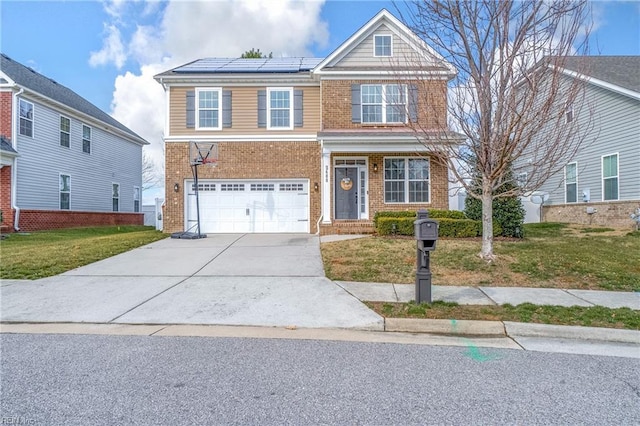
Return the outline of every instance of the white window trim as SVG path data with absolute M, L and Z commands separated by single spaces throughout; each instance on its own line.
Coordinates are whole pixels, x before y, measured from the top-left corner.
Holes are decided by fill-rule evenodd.
M 223 110 L 222 88 L 218 87 L 213 87 L 209 88 L 196 88 L 195 109 L 195 114 L 196 130 L 222 130 L 222 108 Z M 201 92 L 218 92 L 218 127 L 208 127 L 200 126 L 200 110 L 199 101 Z M 214 110 L 212 109 L 206 108 L 205 110 Z
M 59 135 L 60 137 L 60 133 L 66 133 L 69 137 L 69 147 L 62 145 L 61 140 L 59 140 L 59 146 L 63 147 L 64 148 L 70 148 L 71 146 L 71 121 L 70 117 L 65 116 L 61 114 L 58 116 L 60 117 L 59 124 Z M 61 121 L 63 117 L 69 121 L 69 132 L 63 132 L 61 125 Z
M 578 195 L 578 165 L 577 161 L 575 161 L 566 164 L 564 170 L 564 198 L 565 204 L 574 203 L 578 203 L 579 198 Z M 570 184 L 575 184 L 576 186 L 576 201 L 568 201 L 567 198 L 567 184 L 568 186 L 567 177 L 567 166 L 573 165 L 571 164 L 575 165 L 575 182 Z
M 406 157 L 404 156 L 392 156 L 388 157 L 383 157 L 382 171 L 383 175 L 382 183 L 383 181 L 382 194 L 383 204 L 400 205 L 406 204 L 417 205 L 431 205 L 433 196 L 431 186 L 432 181 L 431 176 L 431 171 L 432 171 L 430 158 L 411 156 Z M 406 161 L 412 159 L 426 160 L 429 165 L 428 192 L 429 201 L 425 202 L 409 202 L 409 182 L 414 180 L 410 180 L 409 177 L 408 161 Z M 385 165 L 387 159 L 405 159 L 405 173 L 404 184 L 405 202 L 386 202 L 386 188 Z
M 82 143 L 81 150 L 84 154 L 91 155 L 93 151 L 93 131 L 92 127 L 86 124 L 82 123 L 82 130 L 81 139 Z M 84 141 L 86 140 L 90 141 L 89 142 L 89 152 L 84 151 Z M 85 139 L 84 134 L 84 129 L 86 126 L 89 130 L 89 138 Z
M 121 198 L 120 194 L 121 190 L 121 187 L 119 183 L 113 182 L 111 184 L 111 202 L 112 200 L 111 207 L 111 211 L 114 212 L 120 212 L 121 210 L 121 204 L 120 202 Z M 118 201 L 118 210 L 113 210 L 113 200 L 115 199 L 119 200 Z M 114 198 L 113 188 L 114 185 L 117 185 L 118 189 L 118 196 Z
M 35 115 L 36 117 L 35 109 L 35 105 L 34 103 L 21 98 L 19 98 L 18 103 L 18 135 L 31 138 L 35 138 Z M 32 117 L 30 120 L 27 118 L 23 118 L 20 114 L 20 109 L 21 111 L 20 105 L 21 101 L 31 105 Z M 32 126 L 31 127 L 32 131 L 32 135 L 25 135 L 21 133 L 20 128 L 20 122 L 21 118 L 26 120 L 31 121 Z
M 565 121 L 564 119 L 565 124 L 569 124 L 575 120 L 575 116 L 574 112 L 573 103 L 566 102 L 565 106 L 564 115 Z
M 382 33 L 378 34 L 374 34 L 373 43 L 373 56 L 375 57 L 379 57 L 384 58 L 393 57 L 393 34 L 387 34 Z M 376 39 L 379 37 L 389 37 L 390 39 L 390 55 L 377 55 L 376 52 Z
M 294 91 L 293 87 L 273 87 L 271 88 L 267 88 L 267 97 L 266 102 L 267 112 L 267 130 L 294 130 Z M 279 92 L 288 91 L 289 93 L 290 104 L 289 105 L 289 127 L 275 127 L 271 125 L 271 91 L 275 92 Z
M 372 125 L 389 124 L 394 125 L 407 124 L 409 112 L 408 107 L 408 85 L 395 83 L 391 83 L 387 84 L 361 84 L 360 104 L 361 112 L 360 110 L 361 123 L 364 125 Z M 363 92 L 361 88 L 365 86 L 382 86 L 382 122 L 372 122 L 364 121 L 364 109 L 365 103 L 363 101 Z M 404 100 L 404 112 L 405 120 L 402 122 L 387 122 L 387 117 L 386 113 L 387 105 L 386 94 L 387 86 L 391 85 L 399 85 L 404 93 L 403 92 Z M 374 104 L 365 104 L 367 105 L 376 105 Z
M 71 175 L 66 173 L 59 173 L 59 179 L 58 181 L 59 185 L 59 189 L 58 193 L 59 195 L 58 210 L 66 211 L 67 210 L 71 210 L 71 196 L 70 198 L 71 190 Z M 62 209 L 61 206 L 61 194 L 64 193 L 68 193 L 69 195 L 69 209 Z M 60 187 L 60 183 L 62 176 L 68 176 L 69 180 L 69 191 L 63 191 Z
M 140 213 L 142 209 L 141 200 L 141 188 L 138 186 L 134 186 L 133 195 L 133 201 L 134 201 L 133 205 L 133 209 L 134 213 Z M 135 206 L 135 202 L 138 201 L 139 210 L 137 211 L 136 212 Z
M 601 199 L 603 202 L 610 201 L 618 201 L 620 198 L 620 188 L 619 169 L 620 165 L 619 163 L 620 159 L 618 151 L 617 153 L 613 153 L 601 156 Z M 612 178 L 616 178 L 618 183 L 617 192 L 617 199 L 605 199 L 605 179 L 610 179 Z M 604 176 L 604 158 L 614 156 L 618 157 L 617 158 L 616 165 L 616 176 L 610 176 L 606 178 Z

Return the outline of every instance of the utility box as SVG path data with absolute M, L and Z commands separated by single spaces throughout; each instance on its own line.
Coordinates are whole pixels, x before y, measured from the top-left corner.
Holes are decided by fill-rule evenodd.
M 430 252 L 435 250 L 438 237 L 438 222 L 428 218 L 428 212 L 420 209 L 417 213 L 417 219 L 414 223 L 414 227 L 415 237 L 417 241 L 416 262 L 415 299 L 416 303 L 432 303 L 431 273 L 430 268 Z

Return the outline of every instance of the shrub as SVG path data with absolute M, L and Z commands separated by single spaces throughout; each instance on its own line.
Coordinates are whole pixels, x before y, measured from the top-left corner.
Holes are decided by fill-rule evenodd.
M 438 220 L 438 233 L 439 237 L 457 238 L 467 238 L 480 236 L 482 233 L 482 223 L 479 221 L 475 221 L 467 219 L 457 219 L 443 218 Z M 376 228 L 378 235 L 395 235 L 414 236 L 414 225 L 415 217 L 408 217 L 379 217 L 377 223 L 378 224 Z M 497 236 L 501 231 L 500 226 L 495 226 L 493 235 Z
M 375 213 L 374 218 L 374 225 L 377 229 L 378 225 L 378 219 L 384 217 L 401 218 L 405 218 L 410 217 L 414 219 L 418 216 L 416 211 L 380 211 Z M 437 219 L 441 218 L 458 219 L 466 219 L 464 212 L 452 210 L 448 210 L 428 209 L 429 218 Z
M 509 198 L 498 198 L 493 200 L 493 217 L 494 235 L 499 236 L 523 238 L 523 225 L 525 212 L 519 197 L 511 197 Z M 465 199 L 465 214 L 468 219 L 482 221 L 482 201 L 469 196 Z M 495 232 L 499 228 L 501 232 Z

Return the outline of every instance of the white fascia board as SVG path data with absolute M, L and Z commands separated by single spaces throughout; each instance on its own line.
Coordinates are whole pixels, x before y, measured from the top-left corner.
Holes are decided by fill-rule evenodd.
M 622 87 L 608 82 L 591 77 L 590 76 L 573 71 L 565 69 L 559 69 L 562 73 L 568 76 L 586 81 L 591 84 L 632 98 L 640 101 L 640 93 Z
M 4 83 L 0 84 L 0 88 L 9 88 L 13 89 L 16 85 L 14 80 L 13 80 L 5 73 L 0 70 L 0 78 L 4 79 L 8 83 Z
M 26 98 L 30 98 L 50 105 L 58 112 L 62 111 L 83 121 L 87 124 L 90 124 L 94 127 L 99 128 L 118 137 L 139 145 L 150 145 L 150 143 L 142 138 L 138 138 L 94 117 L 72 108 L 67 105 L 52 99 L 28 88 L 20 86 L 24 91 L 23 94 Z
M 327 70 L 320 73 L 322 80 L 366 79 L 364 80 L 384 78 L 388 79 L 414 81 L 428 78 L 431 80 L 448 80 L 452 77 L 451 74 L 445 71 L 407 71 L 403 72 L 393 71 L 335 71 Z
M 412 153 L 419 152 L 428 152 L 431 150 L 416 140 L 391 140 L 372 142 L 370 138 L 368 141 L 359 143 L 355 141 L 329 141 L 322 139 L 323 149 L 332 152 L 375 153 L 379 153 L 408 152 Z M 451 144 L 443 141 L 442 146 Z
M 234 135 L 225 134 L 215 135 L 182 135 L 168 136 L 164 138 L 165 142 L 169 143 L 193 141 L 227 142 L 274 142 L 279 141 L 288 142 L 292 141 L 309 142 L 317 142 L 317 136 L 314 132 L 309 134 L 274 134 Z

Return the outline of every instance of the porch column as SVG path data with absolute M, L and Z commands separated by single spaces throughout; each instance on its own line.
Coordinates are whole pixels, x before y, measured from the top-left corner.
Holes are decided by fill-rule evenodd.
M 324 147 L 323 146 L 322 153 L 322 224 L 331 224 L 331 181 L 332 177 L 331 156 L 331 150 Z

